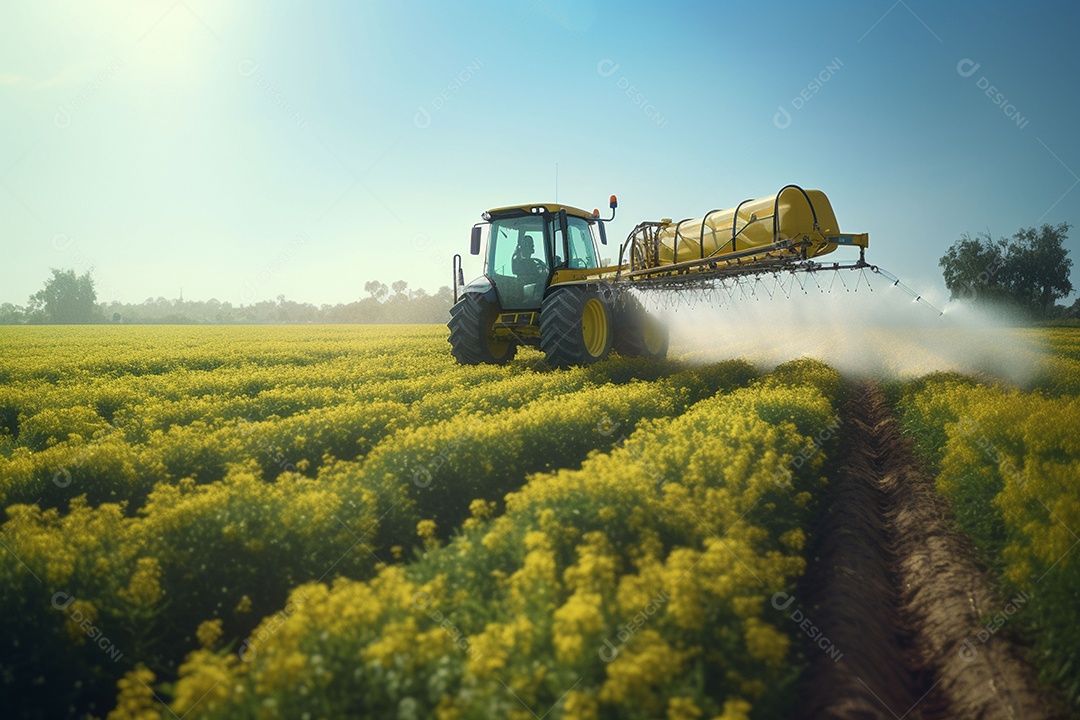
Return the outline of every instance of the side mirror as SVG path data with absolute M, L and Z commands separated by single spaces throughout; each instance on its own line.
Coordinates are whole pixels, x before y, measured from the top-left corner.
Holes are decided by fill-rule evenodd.
M 481 228 L 478 224 L 472 227 L 470 247 L 470 253 L 473 255 L 480 255 L 481 237 Z
M 560 209 L 558 214 L 559 220 L 559 226 L 563 236 L 564 240 L 568 241 L 568 217 L 565 208 Z
M 600 239 L 602 245 L 607 245 L 607 237 L 606 233 L 605 224 L 603 221 L 598 222 Z

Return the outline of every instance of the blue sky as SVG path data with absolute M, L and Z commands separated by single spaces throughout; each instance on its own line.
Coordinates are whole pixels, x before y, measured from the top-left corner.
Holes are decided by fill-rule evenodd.
M 562 202 L 593 208 L 616 192 L 621 205 L 610 235 L 621 239 L 639 220 L 691 217 L 796 183 L 828 193 L 844 231 L 871 233 L 870 259 L 931 294 L 944 292 L 937 260 L 962 233 L 988 230 L 998 237 L 1038 223 L 1080 222 L 1080 142 L 1077 138 L 1080 5 L 1073 3 L 1005 3 L 896 0 L 826 3 L 656 3 L 535 0 L 448 3 L 428 2 L 13 2 L 3 0 L 0 18 L 0 300 L 23 304 L 53 268 L 93 269 L 101 299 L 137 302 L 154 295 L 246 303 L 278 296 L 320 304 L 358 299 L 367 280 L 403 280 L 431 291 L 449 282 L 452 253 L 465 253 L 467 276 L 481 271 L 467 252 L 469 229 L 486 207 L 555 199 Z M 1080 265 L 1080 229 L 1067 244 Z

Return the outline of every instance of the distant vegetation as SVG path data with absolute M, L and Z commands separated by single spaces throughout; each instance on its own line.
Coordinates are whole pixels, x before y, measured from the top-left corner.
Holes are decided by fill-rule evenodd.
M 1072 263 L 1064 246 L 1070 227 L 1066 222 L 1055 226 L 1045 224 L 1040 228 L 1028 228 L 1017 231 L 1012 238 L 995 240 L 989 232 L 972 237 L 965 233 L 939 260 L 945 283 L 953 299 L 973 303 L 1012 307 L 1035 319 L 1073 318 L 1080 317 L 1080 299 L 1068 307 L 1056 304 L 1057 300 L 1067 297 L 1073 290 L 1070 275 Z
M 0 325 L 27 324 L 231 324 L 445 323 L 453 300 L 451 288 L 443 286 L 432 296 L 422 289 L 410 290 L 406 281 L 396 281 L 389 287 L 377 280 L 365 283 L 367 297 L 348 303 L 316 305 L 288 300 L 282 294 L 274 301 L 266 300 L 247 305 L 238 305 L 213 299 L 202 301 L 169 300 L 163 297 L 149 298 L 142 303 L 98 302 L 93 279 L 88 271 L 79 277 L 74 270 L 54 270 L 42 290 L 30 297 L 25 308 L 8 302 L 0 305 Z

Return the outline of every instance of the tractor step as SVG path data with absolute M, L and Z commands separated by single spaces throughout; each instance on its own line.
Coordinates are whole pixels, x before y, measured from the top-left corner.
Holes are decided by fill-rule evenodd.
M 500 313 L 494 325 L 495 328 L 504 327 L 512 327 L 516 328 L 533 325 L 539 327 L 539 312 L 508 312 Z

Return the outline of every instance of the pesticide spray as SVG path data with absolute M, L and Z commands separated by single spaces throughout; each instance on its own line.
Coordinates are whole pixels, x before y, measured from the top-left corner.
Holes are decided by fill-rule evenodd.
M 639 296 L 648 309 L 667 322 L 671 333 L 671 356 L 699 363 L 742 358 L 766 370 L 799 357 L 816 357 L 848 375 L 886 379 L 904 379 L 938 371 L 985 373 L 1018 385 L 1027 385 L 1037 370 L 1044 353 L 1034 332 L 1018 328 L 1017 319 L 1000 312 L 959 303 L 943 303 L 915 292 L 886 271 L 877 269 L 854 272 L 839 271 L 816 274 L 779 274 L 727 280 L 686 292 L 671 292 L 660 289 L 642 291 Z

